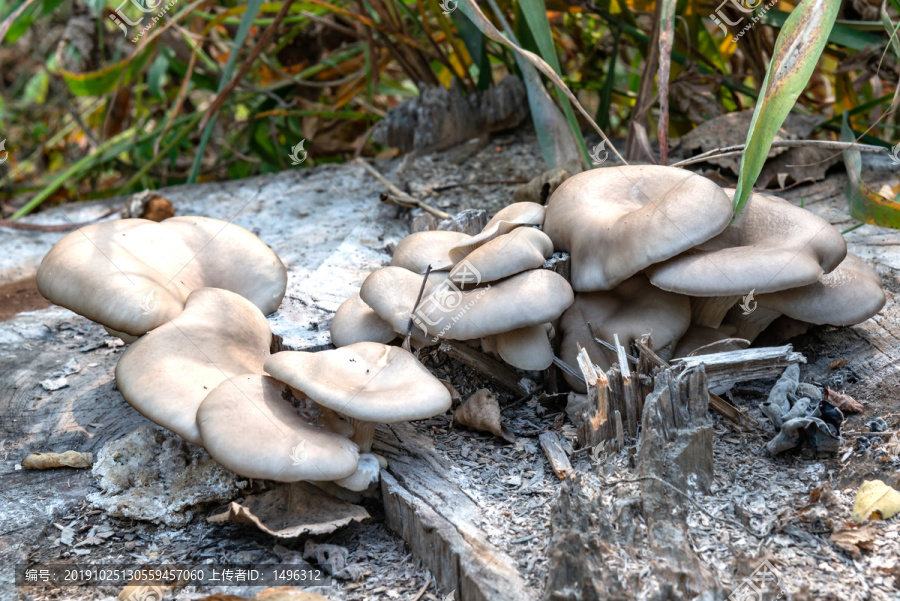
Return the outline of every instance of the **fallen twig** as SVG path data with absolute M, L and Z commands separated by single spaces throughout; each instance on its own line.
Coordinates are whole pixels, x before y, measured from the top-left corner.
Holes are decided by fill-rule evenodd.
M 388 200 L 394 203 L 411 208 L 419 208 L 428 212 L 441 219 L 449 219 L 452 215 L 431 206 L 415 198 L 396 187 L 379 172 L 367 162 L 361 158 L 352 161 L 362 166 L 374 177 L 388 189 L 389 193 L 384 196 L 383 200 Z
M 772 142 L 772 148 L 817 147 L 824 149 L 839 150 L 853 149 L 861 152 L 878 154 L 890 152 L 889 148 L 852 142 L 817 140 L 776 140 Z M 711 158 L 725 158 L 733 156 L 739 156 L 744 153 L 745 144 L 737 145 L 712 149 L 691 158 L 680 161 L 671 165 L 673 167 L 680 167 L 709 160 Z
M 67 231 L 90 225 L 123 210 L 124 206 L 120 206 L 109 210 L 109 211 L 87 222 L 52 225 L 46 225 L 26 223 L 14 220 L 0 219 L 0 227 L 24 231 L 55 232 Z

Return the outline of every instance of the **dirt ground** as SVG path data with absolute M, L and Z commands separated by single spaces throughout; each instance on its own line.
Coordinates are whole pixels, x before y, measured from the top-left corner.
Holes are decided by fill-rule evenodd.
M 222 502 L 201 507 L 187 526 L 174 527 L 110 517 L 85 501 L 97 485 L 89 471 L 61 470 L 37 472 L 16 467 L 29 451 L 96 451 L 148 422 L 131 410 L 115 389 L 112 371 L 121 350 L 98 326 L 56 307 L 44 308 L 25 284 L 6 284 L 0 294 L 13 294 L 18 305 L 2 301 L 6 313 L 38 309 L 0 323 L 0 440 L 0 539 L 0 599 L 114 599 L 121 589 L 86 588 L 59 590 L 13 586 L 13 565 L 56 563 L 140 563 L 144 562 L 275 563 L 303 552 L 308 540 L 345 547 L 354 570 L 326 592 L 332 599 L 441 599 L 451 591 L 437 591 L 428 572 L 385 525 L 376 499 L 363 502 L 373 518 L 327 535 L 278 541 L 246 525 L 205 523 L 203 517 L 223 510 Z M 900 525 L 896 519 L 866 525 L 859 556 L 838 547 L 830 537 L 846 526 L 858 484 L 875 477 L 900 486 L 900 443 L 894 434 L 871 435 L 865 422 L 881 416 L 891 431 L 900 431 L 896 394 L 900 380 L 900 242 L 895 232 L 867 226 L 847 234 L 849 248 L 875 265 L 888 293 L 888 305 L 874 319 L 849 329 L 817 328 L 791 341 L 808 359 L 800 378 L 847 393 L 865 404 L 865 414 L 848 418 L 840 452 L 827 458 L 795 453 L 772 459 L 763 446 L 775 433 L 758 409 L 772 382 L 754 382 L 734 388 L 732 400 L 758 422 L 744 431 L 714 414 L 715 483 L 711 494 L 688 505 L 693 547 L 727 590 L 767 558 L 784 574 L 780 586 L 764 598 L 809 599 L 888 599 L 900 597 Z M 413 214 L 378 202 L 379 186 L 350 167 L 326 168 L 311 174 L 172 191 L 168 196 L 178 208 L 219 217 L 224 211 L 216 202 L 238 206 L 249 190 L 270 190 L 264 203 L 242 222 L 288 259 L 291 280 L 285 305 L 272 322 L 296 348 L 315 348 L 327 342 L 327 323 L 339 300 L 353 292 L 367 272 L 388 260 L 387 251 L 409 224 Z M 452 425 L 447 415 L 415 424 L 418 431 L 432 438 L 438 452 L 456 464 L 450 476 L 483 510 L 474 518 L 493 544 L 513 557 L 521 574 L 535 590 L 542 590 L 548 568 L 549 515 L 560 486 L 536 440 L 540 433 L 551 429 L 571 438 L 559 399 L 522 398 L 491 385 L 479 375 L 438 353 L 425 358 L 427 364 L 452 382 L 463 398 L 486 386 L 500 399 L 504 418 L 517 439 L 512 443 Z M 540 171 L 541 159 L 532 135 L 520 134 L 491 139 L 490 143 L 377 166 L 427 202 L 451 213 L 466 208 L 486 208 L 490 213 L 511 202 L 516 183 Z M 585 494 L 618 501 L 638 494 L 635 485 L 608 483 L 633 476 L 635 448 L 632 440 L 621 453 L 574 453 L 571 463 L 585 474 Z M 845 179 L 838 169 L 825 181 L 788 190 L 783 196 L 826 217 L 842 229 L 851 225 L 843 192 Z M 622 534 L 622 545 L 611 562 L 640 598 L 643 576 L 653 558 L 633 553 Z M 74 356 L 80 367 L 66 388 L 49 392 L 39 385 Z M 27 234 L 22 260 L 33 266 L 52 241 L 51 235 Z M 881 163 L 868 165 L 869 185 L 898 184 L 896 169 Z M 223 592 L 249 598 L 259 590 L 219 588 L 174 591 L 180 600 Z M 814 504 L 809 495 L 826 482 L 833 492 Z M 278 206 L 277 226 L 259 214 Z M 66 527 L 75 533 L 70 543 L 62 541 Z

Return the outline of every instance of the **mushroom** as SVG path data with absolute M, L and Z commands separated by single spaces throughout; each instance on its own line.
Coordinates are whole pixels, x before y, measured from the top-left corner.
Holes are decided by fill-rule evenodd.
M 333 318 L 330 329 L 332 342 L 337 348 L 364 341 L 387 343 L 393 340 L 397 335 L 390 323 L 380 318 L 376 312 L 362 301 L 358 293 L 343 302 L 337 310 Z
M 447 253 L 455 246 L 465 243 L 473 237 L 464 233 L 449 231 L 432 230 L 413 233 L 402 239 L 395 248 L 390 265 L 407 269 L 418 274 L 423 274 L 430 264 L 432 271 L 450 270 L 454 262 Z
M 416 309 L 416 303 L 422 290 L 424 277 L 401 267 L 390 266 L 378 270 L 370 274 L 363 283 L 359 293 L 361 300 L 373 310 L 379 317 L 390 325 L 396 333 L 405 336 L 408 330 L 409 322 Z M 440 273 L 429 274 L 424 291 L 447 279 L 447 273 Z M 430 338 L 425 337 L 420 329 L 413 328 L 411 339 L 420 347 L 429 344 Z
M 500 235 L 474 250 L 452 268 L 449 276 L 450 280 L 462 288 L 472 283 L 473 271 L 480 282 L 493 282 L 527 270 L 540 268 L 553 253 L 553 245 L 549 238 L 541 231 L 533 227 L 520 227 L 506 234 Z
M 857 256 L 848 253 L 843 261 L 831 272 L 821 276 L 818 281 L 810 285 L 757 296 L 757 309 L 748 315 L 733 315 L 738 336 L 752 340 L 781 314 L 797 320 L 818 325 L 848 326 L 860 323 L 877 314 L 886 302 L 880 277 L 874 269 Z
M 733 215 L 730 200 L 716 183 L 689 171 L 663 166 L 623 166 L 589 170 L 569 178 L 550 196 L 543 228 L 557 249 L 571 253 L 571 280 L 573 288 L 579 292 L 610 290 L 649 266 L 677 255 L 717 235 L 727 226 Z
M 352 438 L 363 452 L 370 452 L 376 423 L 389 423 L 425 419 L 446 411 L 451 406 L 451 397 L 446 387 L 425 368 L 410 352 L 400 348 L 369 342 L 361 342 L 334 350 L 315 352 L 286 351 L 274 354 L 265 364 L 265 371 L 323 407 L 333 410 L 348 420 L 355 428 Z
M 572 289 L 562 276 L 548 270 L 539 269 L 526 271 L 492 284 L 462 292 L 448 280 L 435 286 L 424 296 L 415 313 L 415 323 L 435 339 L 440 338 L 459 340 L 469 340 L 554 321 L 571 305 L 574 299 Z
M 115 369 L 117 387 L 125 400 L 147 418 L 196 444 L 201 444 L 196 422 L 197 411 L 206 396 L 223 381 L 237 375 L 263 372 L 263 366 L 270 353 L 271 333 L 267 319 L 256 306 L 238 294 L 221 289 L 203 288 L 191 292 L 183 311 L 167 323 L 147 333 L 125 351 Z
M 743 296 L 752 292 L 757 295 L 813 284 L 822 274 L 832 271 L 846 256 L 846 245 L 842 235 L 825 220 L 811 212 L 778 198 L 763 194 L 752 194 L 744 210 L 721 234 L 681 255 L 650 267 L 647 272 L 653 284 L 662 289 L 701 298 L 692 299 L 693 321 L 698 325 L 718 327 L 728 310 Z M 734 190 L 724 190 L 728 197 L 733 198 Z
M 627 349 L 632 342 L 645 334 L 650 334 L 652 349 L 664 356 L 671 356 L 671 349 L 687 330 L 690 324 L 690 307 L 688 298 L 653 287 L 644 275 L 637 275 L 627 280 L 611 291 L 576 294 L 574 304 L 564 313 L 560 322 L 562 337 L 560 348 L 561 359 L 571 366 L 576 366 L 579 345 L 587 350 L 593 361 L 605 370 L 616 361 L 614 353 L 594 341 L 594 336 L 610 344 L 617 334 L 620 342 Z M 574 389 L 584 393 L 584 384 L 564 373 L 565 378 Z
M 507 233 L 521 226 L 534 225 L 542 225 L 545 215 L 545 209 L 542 205 L 531 202 L 519 202 L 508 206 L 499 211 L 495 215 L 486 225 L 480 233 L 472 237 L 467 241 L 457 245 L 449 250 L 449 255 L 454 264 L 460 261 L 476 249 L 497 237 Z
M 346 438 L 310 424 L 282 397 L 284 385 L 265 375 L 239 375 L 223 382 L 210 392 L 198 409 L 196 418 L 203 445 L 214 459 L 228 469 L 244 477 L 289 482 L 304 480 L 321 481 L 333 481 L 353 476 L 357 470 L 359 453 L 356 445 Z
M 749 341 L 735 337 L 736 327 L 724 324 L 718 328 L 713 328 L 692 324 L 678 341 L 672 354 L 672 358 L 678 358 L 695 355 L 741 350 L 749 346 Z
M 482 341 L 483 351 L 496 353 L 508 364 L 520 369 L 531 371 L 538 371 L 546 369 L 553 363 L 554 356 L 550 341 L 551 324 L 547 323 L 528 326 L 486 337 Z
M 204 217 L 174 217 L 159 223 L 142 219 L 128 219 L 98 223 L 82 228 L 63 237 L 43 259 L 37 275 L 37 287 L 46 298 L 115 331 L 133 336 L 140 336 L 180 314 L 189 293 L 203 287 L 223 288 L 244 296 L 266 314 L 273 312 L 280 304 L 286 288 L 286 270 L 277 255 L 249 231 L 231 223 Z

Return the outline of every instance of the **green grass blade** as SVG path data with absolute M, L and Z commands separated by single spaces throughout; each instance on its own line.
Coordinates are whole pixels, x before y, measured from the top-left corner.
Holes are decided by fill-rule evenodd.
M 231 78 L 241 48 L 258 13 L 263 4 L 263 0 L 249 0 L 242 18 L 227 62 L 221 76 L 217 93 L 221 93 Z M 204 153 L 216 121 L 217 116 L 213 115 L 204 129 L 188 179 L 188 183 L 195 183 L 200 170 Z
M 743 208 L 762 169 L 776 134 L 812 75 L 825 46 L 840 7 L 840 0 L 803 0 L 794 10 L 785 22 L 777 38 L 774 51 L 748 131 L 734 199 L 734 211 L 737 215 Z

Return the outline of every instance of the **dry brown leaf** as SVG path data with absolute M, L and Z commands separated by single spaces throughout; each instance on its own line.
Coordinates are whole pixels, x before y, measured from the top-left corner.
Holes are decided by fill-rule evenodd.
M 874 542 L 877 535 L 877 530 L 872 524 L 860 525 L 847 522 L 840 526 L 835 528 L 829 539 L 855 559 L 860 557 L 862 550 L 871 551 L 874 547 Z
M 368 513 L 363 507 L 337 499 L 314 485 L 304 482 L 279 483 L 273 489 L 261 494 L 248 497 L 241 503 L 232 502 L 226 512 L 208 517 L 207 522 L 231 521 L 254 525 L 262 531 L 279 538 L 289 538 L 307 534 L 319 535 L 329 533 L 355 521 L 361 521 L 370 517 Z
M 459 407 L 453 415 L 454 422 L 472 429 L 491 433 L 509 442 L 515 442 L 515 437 L 501 421 L 501 415 L 498 400 L 486 389 L 479 389 L 464 403 Z
M 855 521 L 860 522 L 876 517 L 886 520 L 900 512 L 900 492 L 887 485 L 879 480 L 870 480 L 863 483 L 858 489 L 852 512 L 852 517 Z
M 824 400 L 838 409 L 844 414 L 862 414 L 864 410 L 863 405 L 848 395 L 842 394 L 825 387 L 824 390 Z
M 47 469 L 65 467 L 84 469 L 92 467 L 93 461 L 92 453 L 82 453 L 74 451 L 67 451 L 63 453 L 33 453 L 27 456 L 22 462 L 22 466 L 35 469 Z

